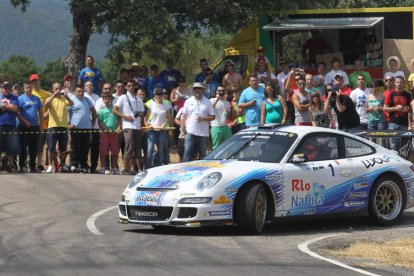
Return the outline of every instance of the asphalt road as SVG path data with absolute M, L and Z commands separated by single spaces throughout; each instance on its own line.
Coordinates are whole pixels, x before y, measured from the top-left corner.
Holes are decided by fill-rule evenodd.
M 357 231 L 369 232 L 371 228 L 362 218 L 312 221 L 302 222 L 286 222 L 268 225 L 263 235 L 257 236 L 240 236 L 231 227 L 192 229 L 172 229 L 156 231 L 146 226 L 118 224 L 117 209 L 110 210 L 97 218 L 95 225 L 103 235 L 95 235 L 88 230 L 86 222 L 89 217 L 100 210 L 116 205 L 126 184 L 132 178 L 128 176 L 118 176 L 63 174 L 44 175 L 40 174 L 10 174 L 0 176 L 0 275 L 198 275 L 287 275 L 362 275 L 311 257 L 298 250 L 298 244 L 317 237 L 333 233 L 347 232 L 350 225 Z M 395 229 L 413 224 L 414 218 L 414 210 L 405 213 L 404 219 Z M 395 275 L 381 270 L 369 270 L 380 275 Z

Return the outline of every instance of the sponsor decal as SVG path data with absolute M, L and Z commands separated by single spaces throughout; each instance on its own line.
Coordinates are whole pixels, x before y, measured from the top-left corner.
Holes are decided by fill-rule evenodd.
M 359 192 L 350 192 L 348 196 L 349 199 L 353 199 L 364 198 L 368 197 L 368 192 L 366 191 L 361 191 Z
M 134 212 L 135 216 L 142 217 L 156 217 L 158 216 L 158 212 L 150 211 L 136 211 Z
M 197 194 L 193 193 L 181 193 L 178 195 L 183 196 L 193 196 Z
M 316 214 L 316 209 L 312 208 L 313 209 L 308 209 L 304 210 L 304 215 L 309 215 Z
M 355 202 L 346 202 L 344 203 L 344 207 L 361 207 L 365 206 L 366 202 L 365 204 L 365 201 L 357 201 Z
M 232 202 L 232 200 L 231 199 L 226 197 L 225 195 L 222 195 L 220 196 L 212 202 L 214 203 L 212 204 L 231 204 Z
M 373 167 L 377 164 L 380 164 L 378 165 L 385 163 L 390 162 L 390 158 L 386 156 L 381 157 L 372 158 L 365 160 L 361 161 L 367 169 L 371 167 Z
M 224 165 L 217 161 L 208 161 L 206 162 L 198 162 L 194 163 L 186 164 L 187 167 L 199 167 L 216 168 L 220 168 L 224 167 Z
M 354 190 L 358 190 L 363 189 L 369 187 L 369 183 L 365 183 L 366 182 L 362 183 L 355 183 L 353 184 L 353 188 Z
M 163 192 L 151 192 L 147 194 L 146 195 L 144 191 L 144 194 L 137 195 L 135 199 L 136 202 L 156 203 L 158 203 L 157 202 L 159 198 L 162 193 Z
M 304 183 L 304 181 L 300 179 L 292 179 L 292 183 L 291 181 L 292 187 L 292 191 L 309 191 L 311 188 L 311 184 L 309 183 Z
M 222 211 L 210 211 L 208 212 L 209 216 L 227 216 L 232 214 L 232 211 L 230 210 L 226 210 Z
M 304 196 L 305 197 L 296 195 L 297 196 L 292 196 L 291 207 L 294 208 L 301 208 L 316 207 L 324 205 L 324 201 L 325 187 L 315 182 L 315 183 L 312 184 L 312 188 L 309 189 L 309 192 Z

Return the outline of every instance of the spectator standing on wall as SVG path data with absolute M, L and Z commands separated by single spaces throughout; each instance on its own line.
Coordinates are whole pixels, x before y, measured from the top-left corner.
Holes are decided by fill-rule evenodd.
M 93 93 L 99 96 L 101 91 L 104 78 L 101 72 L 98 68 L 94 66 L 94 58 L 90 55 L 89 54 L 86 58 L 86 67 L 81 70 L 79 76 L 78 81 L 78 85 L 80 85 L 85 86 L 85 85 L 87 81 L 91 81 L 93 85 Z

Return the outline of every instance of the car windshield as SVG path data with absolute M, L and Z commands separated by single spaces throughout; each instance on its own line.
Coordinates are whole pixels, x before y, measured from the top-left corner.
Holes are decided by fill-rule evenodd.
M 225 142 L 205 157 L 205 160 L 214 160 L 233 159 L 243 161 L 253 161 L 275 163 L 279 163 L 291 147 L 297 136 L 295 133 L 270 130 L 246 130 L 241 132 L 240 132 Z

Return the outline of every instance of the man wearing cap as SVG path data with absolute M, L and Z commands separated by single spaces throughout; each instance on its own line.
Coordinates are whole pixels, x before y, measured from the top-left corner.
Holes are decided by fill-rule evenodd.
M 47 91 L 41 88 L 40 83 L 40 78 L 38 74 L 32 74 L 29 78 L 32 85 L 32 94 L 40 99 L 43 106 L 43 130 L 40 134 L 39 139 L 39 143 L 37 155 L 37 168 L 42 171 L 46 170 L 43 166 L 43 161 L 44 147 L 47 142 L 47 138 L 48 118 L 49 114 L 48 113 L 45 106 L 46 99 L 50 97 L 51 94 Z M 46 152 L 46 157 L 48 157 L 47 150 Z M 39 120 L 40 122 L 40 117 Z
M 337 75 L 339 75 L 342 77 L 344 86 L 345 85 L 349 85 L 349 81 L 348 76 L 345 72 L 340 69 L 341 63 L 338 57 L 333 57 L 331 61 L 332 68 L 330 72 L 327 73 L 325 80 L 325 85 L 328 84 L 333 83 L 334 80 Z
M 334 85 L 335 86 L 339 88 L 339 94 L 347 94 L 345 95 L 350 96 L 352 90 L 348 87 L 344 85 L 344 79 L 342 74 L 339 73 L 335 75 L 333 83 Z
M 21 153 L 19 157 L 19 172 L 27 172 L 28 168 L 26 166 L 27 154 L 29 151 L 29 166 L 30 172 L 35 173 L 41 172 L 36 166 L 36 156 L 38 151 L 39 141 L 39 132 L 43 130 L 43 115 L 42 104 L 39 98 L 32 94 L 32 83 L 24 83 L 24 91 L 25 93 L 18 97 L 19 105 L 20 106 L 19 111 L 20 111 L 18 127 L 20 133 L 26 133 L 21 135 L 20 136 L 20 143 Z
M 127 94 L 120 96 L 113 108 L 113 113 L 122 119 L 122 123 L 123 135 L 125 139 L 124 166 L 125 168 L 122 174 L 132 174 L 131 166 L 137 162 L 140 168 L 142 157 L 142 129 L 144 118 L 145 107 L 142 99 L 134 94 L 133 87 L 133 80 L 127 80 Z
M 228 91 L 238 90 L 242 88 L 243 82 L 243 78 L 242 76 L 239 72 L 235 71 L 235 65 L 233 61 L 228 59 L 225 63 L 225 67 L 227 72 L 224 76 L 222 80 L 223 85 L 226 89 Z
M 162 87 L 168 89 L 170 85 L 165 78 L 159 76 L 159 66 L 155 64 L 154 64 L 150 66 L 150 75 L 146 80 L 143 85 L 146 89 L 147 95 L 147 99 L 153 99 L 154 95 L 153 94 L 155 87 Z
M 358 86 L 358 81 L 359 75 L 363 75 L 365 79 L 365 83 L 371 84 L 371 77 L 369 73 L 369 72 L 362 70 L 362 61 L 360 58 L 356 58 L 354 61 L 354 65 L 355 71 L 350 74 L 349 76 L 350 88 L 353 89 L 357 88 Z
M 79 76 L 78 81 L 78 85 L 80 85 L 85 86 L 85 85 L 87 81 L 91 81 L 93 85 L 93 93 L 98 95 L 99 97 L 104 79 L 104 78 L 100 70 L 94 66 L 94 58 L 90 55 L 89 54 L 86 58 L 86 67 L 81 70 Z
M 183 160 L 184 162 L 191 161 L 192 157 L 198 153 L 198 158 L 203 159 L 206 155 L 209 133 L 209 122 L 215 119 L 215 112 L 212 104 L 204 95 L 204 85 L 197 82 L 193 84 L 193 96 L 187 99 L 182 109 L 181 123 L 180 128 L 180 138 L 184 138 L 184 155 Z
M 231 130 L 227 124 L 227 119 L 229 118 L 231 106 L 229 102 L 226 100 L 227 94 L 223 86 L 217 86 L 216 97 L 211 99 L 210 100 L 214 108 L 215 114 L 215 119 L 211 123 L 211 130 L 212 148 L 215 149 L 227 139 L 231 138 L 232 134 Z
M 247 127 L 258 126 L 260 125 L 261 109 L 262 102 L 264 99 L 264 87 L 259 85 L 258 78 L 254 75 L 249 76 L 249 87 L 244 90 L 243 91 L 239 99 L 238 108 L 240 108 L 244 111 L 245 115 L 245 122 Z
M 1 84 L 0 103 L 0 152 L 6 152 L 8 163 L 7 171 L 12 173 L 13 169 L 13 161 L 14 157 L 20 154 L 19 136 L 18 135 L 16 125 L 17 114 L 19 111 L 19 105 L 18 98 L 14 95 L 11 92 L 10 86 L 9 82 L 6 81 Z
M 16 96 L 18 97 L 22 94 L 20 89 L 20 85 L 17 83 L 13 85 L 12 88 L 12 93 Z
M 167 91 L 169 92 L 173 89 L 177 87 L 178 87 L 178 80 L 181 76 L 182 75 L 180 71 L 176 69 L 174 69 L 174 64 L 172 59 L 168 59 L 166 63 L 166 69 L 161 72 L 160 73 L 160 78 L 161 78 L 165 79 L 168 84 L 168 87 L 166 87 Z

